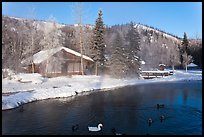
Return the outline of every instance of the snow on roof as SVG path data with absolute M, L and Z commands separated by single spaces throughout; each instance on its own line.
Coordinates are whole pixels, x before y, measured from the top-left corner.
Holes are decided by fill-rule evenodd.
M 63 49 L 67 52 L 79 57 L 81 57 L 81 54 L 75 51 L 65 47 L 58 47 L 56 48 L 51 49 L 47 50 L 44 50 L 37 53 L 33 55 L 33 61 L 35 64 L 38 64 L 42 62 L 51 56 L 60 51 Z M 25 64 L 26 64 L 30 61 L 32 60 L 32 57 L 28 57 L 30 58 L 24 60 L 20 63 Z M 90 57 L 83 55 L 82 57 L 85 59 L 93 62 L 93 58 L 92 60 Z
M 141 64 L 145 64 L 145 61 L 140 61 Z
M 167 66 L 164 64 L 159 64 L 159 66 Z
M 197 67 L 199 65 L 193 64 L 195 63 L 191 63 L 186 66 L 188 67 Z

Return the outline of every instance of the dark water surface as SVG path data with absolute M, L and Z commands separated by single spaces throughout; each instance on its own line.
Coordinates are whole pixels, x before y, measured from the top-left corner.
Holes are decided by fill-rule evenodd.
M 176 135 L 180 134 L 189 135 L 193 134 L 200 135 L 202 134 L 202 81 L 184 81 L 186 82 L 156 83 L 132 86 L 114 90 L 112 91 L 100 91 L 85 95 L 80 95 L 71 98 L 55 99 L 44 100 L 31 103 L 24 105 L 24 112 L 19 112 L 20 108 L 6 111 L 2 111 L 2 134 L 69 134 L 107 134 L 112 135 L 111 129 L 115 128 L 117 132 L 127 134 L 125 135 L 134 134 L 138 135 L 155 134 L 172 134 Z M 89 132 L 87 126 L 97 126 L 98 123 L 102 123 L 104 128 L 99 132 Z M 79 130 L 73 132 L 71 126 L 78 124 L 79 126 Z M 165 104 L 164 108 L 157 109 L 156 104 Z M 147 121 L 151 117 L 153 121 L 150 127 Z M 166 116 L 162 123 L 159 118 L 162 115 Z

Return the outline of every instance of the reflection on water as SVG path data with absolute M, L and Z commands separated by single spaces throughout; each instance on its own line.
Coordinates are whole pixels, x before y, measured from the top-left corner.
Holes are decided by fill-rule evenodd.
M 24 105 L 25 112 L 20 112 L 19 108 L 2 112 L 2 134 L 75 134 L 100 134 L 113 134 L 110 129 L 115 128 L 117 132 L 123 133 L 127 135 L 130 134 L 144 134 L 142 135 L 151 134 L 182 134 L 186 135 L 195 134 L 202 135 L 202 81 L 191 81 L 189 82 L 165 83 L 160 83 L 148 84 L 132 86 L 105 92 L 101 91 L 85 95 L 80 95 L 71 98 L 53 99 L 36 102 Z M 95 133 L 88 131 L 88 126 L 97 126 L 99 122 L 104 125 L 101 131 Z M 79 130 L 72 132 L 72 126 L 77 124 L 79 125 Z M 164 108 L 157 109 L 156 104 L 165 104 Z M 147 119 L 152 118 L 153 122 L 150 127 Z M 165 118 L 161 123 L 160 118 L 164 114 Z

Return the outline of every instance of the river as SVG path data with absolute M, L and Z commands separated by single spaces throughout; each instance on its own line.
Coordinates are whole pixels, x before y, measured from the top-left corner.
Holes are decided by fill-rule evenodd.
M 53 99 L 38 101 L 26 104 L 23 107 L 23 112 L 18 108 L 10 110 L 2 111 L 2 135 L 22 135 L 27 134 L 42 135 L 46 134 L 63 135 L 113 135 L 111 129 L 115 128 L 116 132 L 128 135 L 147 135 L 145 134 L 154 135 L 202 135 L 202 81 L 180 81 L 178 82 L 169 82 L 145 84 L 125 87 L 109 91 L 101 91 L 83 94 L 84 95 L 78 95 L 74 97 Z M 103 124 L 102 130 L 98 132 L 88 132 L 88 126 L 96 126 L 100 123 Z M 78 130 L 72 132 L 72 126 L 78 124 Z M 164 104 L 163 108 L 157 108 L 157 104 Z M 147 124 L 150 117 L 153 121 L 151 125 Z M 161 123 L 160 118 L 161 114 L 165 117 Z

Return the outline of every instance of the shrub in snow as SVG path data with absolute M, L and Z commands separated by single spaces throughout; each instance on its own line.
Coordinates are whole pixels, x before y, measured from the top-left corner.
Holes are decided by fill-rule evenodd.
M 10 79 L 10 80 L 14 78 L 15 74 L 12 70 L 8 69 L 2 69 L 2 78 L 6 78 Z

